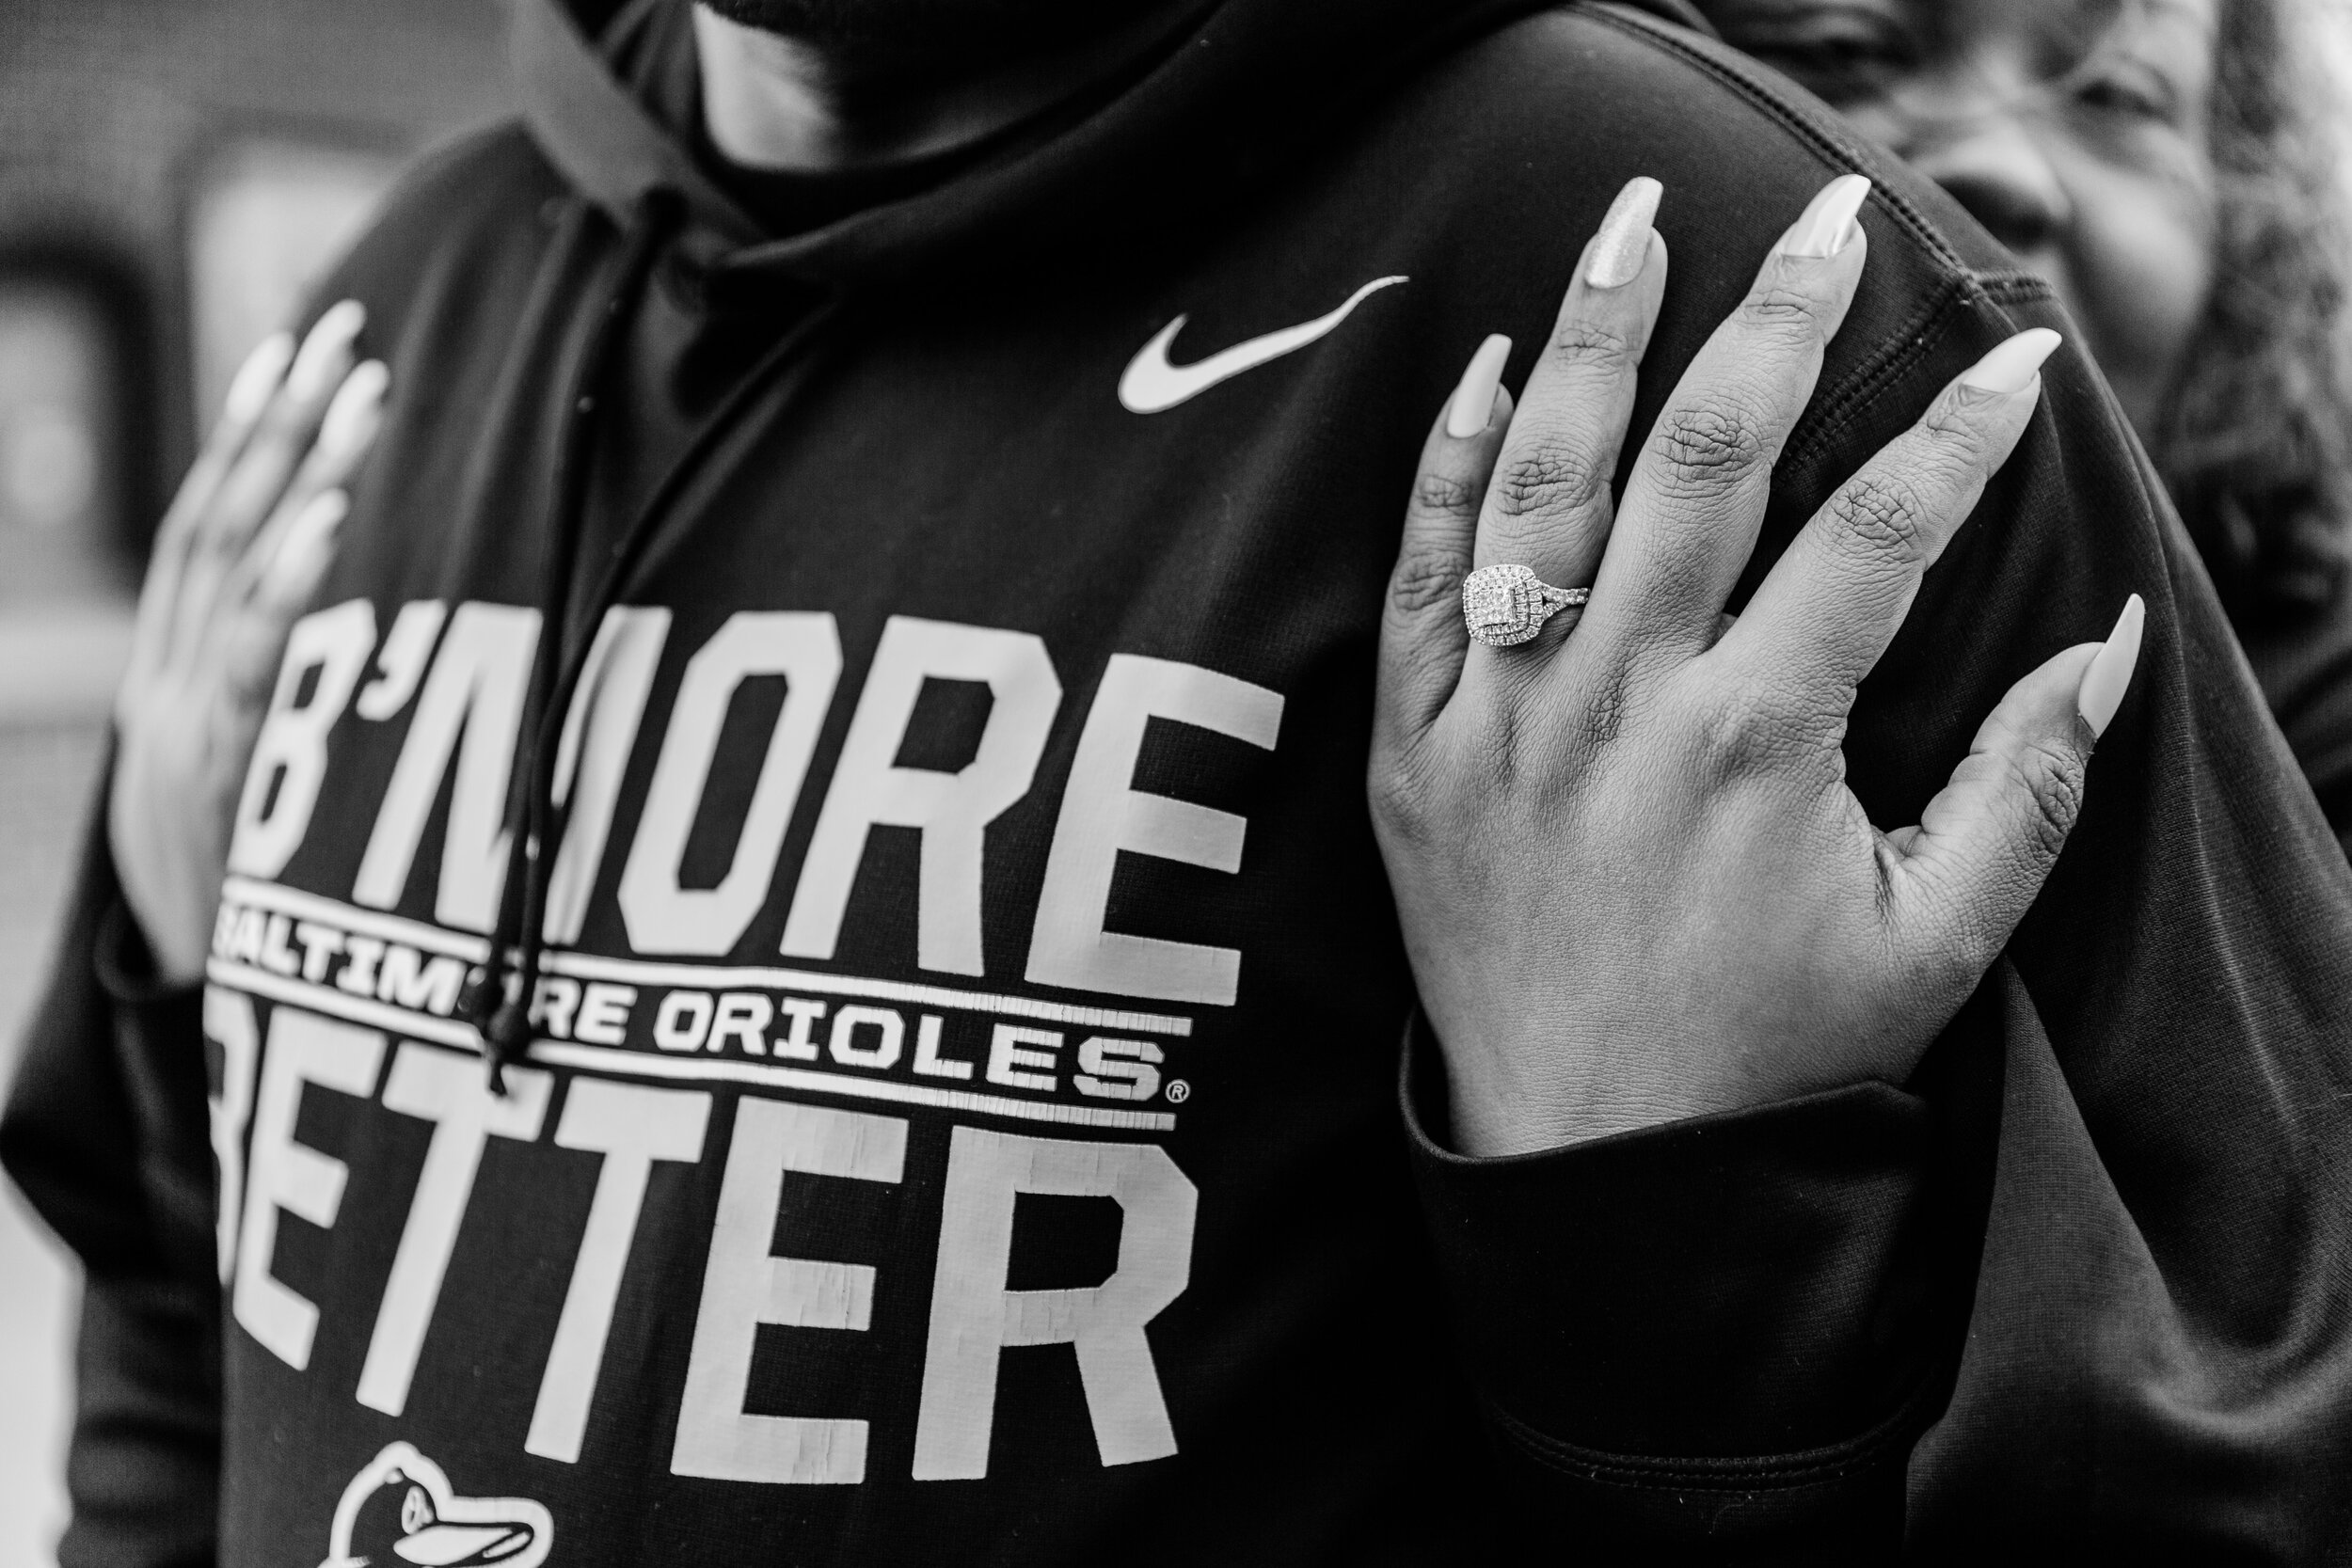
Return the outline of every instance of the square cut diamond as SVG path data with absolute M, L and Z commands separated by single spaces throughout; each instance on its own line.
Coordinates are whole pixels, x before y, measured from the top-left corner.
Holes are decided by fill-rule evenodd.
M 1464 583 L 1463 596 L 1466 616 L 1470 628 L 1499 643 L 1524 641 L 1538 626 L 1531 600 L 1531 589 L 1534 580 L 1533 573 L 1524 566 L 1489 567 L 1472 574 Z

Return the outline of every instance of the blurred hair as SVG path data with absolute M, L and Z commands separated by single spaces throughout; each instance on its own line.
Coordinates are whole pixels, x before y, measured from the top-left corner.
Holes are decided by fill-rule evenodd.
M 2337 144 L 2306 0 L 2223 0 L 2210 135 L 2217 184 L 2217 262 L 2213 291 L 2163 412 L 2152 456 L 2233 619 L 2274 617 L 2325 605 L 2343 590 L 2352 552 L 2352 399 L 2348 401 L 2342 333 L 2346 263 L 2345 192 L 2336 167 Z

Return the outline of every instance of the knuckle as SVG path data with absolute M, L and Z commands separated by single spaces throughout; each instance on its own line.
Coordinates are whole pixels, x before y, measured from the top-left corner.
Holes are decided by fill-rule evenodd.
M 2086 770 L 2082 758 L 2067 751 L 2039 743 L 2027 745 L 2010 755 L 2010 768 L 2021 785 L 2026 806 L 2022 827 L 2038 861 L 2045 863 L 2057 859 L 2079 816 L 2084 798 Z
M 1391 600 L 1400 611 L 1416 614 L 1460 595 L 1466 560 L 1458 549 L 1431 540 L 1408 540 L 1402 547 L 1391 578 Z
M 1989 455 L 1990 436 L 1985 419 L 2005 400 L 1994 400 L 1992 407 L 1963 394 L 1965 389 L 1957 389 L 1936 400 L 1919 420 L 1918 432 L 1939 448 L 1974 466 Z
M 1634 342 L 1627 333 L 1586 319 L 1559 323 L 1549 346 L 1554 359 L 1578 364 L 1597 363 L 1612 367 L 1631 361 L 1635 356 Z
M 1670 485 L 1686 489 L 1714 488 L 1744 475 L 1767 460 L 1768 450 L 1758 420 L 1736 400 L 1721 399 L 1668 409 L 1661 417 L 1651 437 L 1651 451 Z
M 1491 494 L 1497 515 L 1506 518 L 1570 513 L 1592 505 L 1605 491 L 1609 476 L 1602 470 L 1593 451 L 1571 441 L 1545 440 L 1509 457 L 1497 472 Z
M 1769 270 L 1742 302 L 1740 312 L 1743 325 L 1770 332 L 1803 337 L 1820 336 L 1829 304 L 1818 288 L 1792 277 L 1785 264 Z
M 1461 517 L 1473 514 L 1479 498 L 1477 487 L 1465 476 L 1431 470 L 1417 476 L 1410 500 L 1413 512 L 1430 517 Z
M 1918 486 L 1901 473 L 1883 469 L 1858 474 L 1838 493 L 1831 505 L 1840 536 L 1874 553 L 1907 561 L 1924 553 L 1931 530 L 1932 514 Z
M 1816 749 L 1820 715 L 1813 711 L 1794 691 L 1750 674 L 1726 681 L 1701 708 L 1702 749 L 1710 773 L 1721 778 L 1745 777 L 1779 770 L 1809 755 Z

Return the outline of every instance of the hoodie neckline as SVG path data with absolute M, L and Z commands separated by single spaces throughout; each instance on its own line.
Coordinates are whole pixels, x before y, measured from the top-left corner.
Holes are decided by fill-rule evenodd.
M 1308 146 L 1391 85 L 1447 51 L 1517 18 L 1558 6 L 1559 0 L 1217 0 L 1077 113 L 1053 116 L 924 187 L 793 235 L 772 236 L 698 161 L 675 92 L 661 92 L 654 47 L 607 52 L 586 39 L 558 0 L 519 0 L 513 35 L 514 63 L 529 128 L 567 182 L 617 218 L 636 210 L 650 189 L 670 188 L 686 203 L 679 245 L 692 261 L 717 274 L 766 274 L 826 287 L 850 287 L 938 269 L 976 270 L 1125 254 L 1147 232 L 1175 235 L 1213 221 L 1289 166 Z M 1634 8 L 1705 30 L 1687 0 L 1629 0 Z M 646 26 L 685 26 L 685 0 L 648 0 L 662 9 L 639 12 Z

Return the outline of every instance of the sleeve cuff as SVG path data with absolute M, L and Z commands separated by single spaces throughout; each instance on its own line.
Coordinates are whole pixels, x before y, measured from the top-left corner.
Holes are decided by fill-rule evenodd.
M 161 976 L 151 949 L 135 915 L 119 894 L 99 917 L 91 957 L 94 975 L 106 995 L 119 1006 L 137 1009 L 164 1006 L 183 1006 L 201 992 L 203 982 L 177 983 Z
M 1428 1131 L 1445 1125 L 1443 1066 L 1419 1016 L 1407 1029 L 1400 1090 L 1413 1164 L 1467 1373 L 1501 1424 L 1598 1453 L 1656 1456 L 1785 1454 L 1849 1442 L 1886 1423 L 1922 1379 L 1930 1301 L 1918 1242 L 1932 1131 L 1924 1101 L 1883 1084 L 1865 1084 L 1739 1113 L 1696 1117 L 1535 1154 L 1481 1160 L 1445 1149 Z

